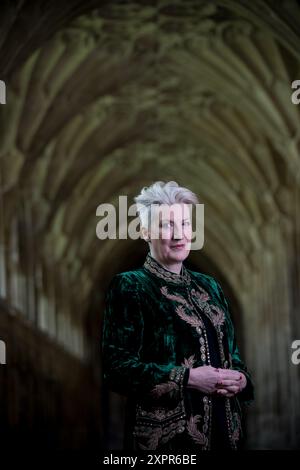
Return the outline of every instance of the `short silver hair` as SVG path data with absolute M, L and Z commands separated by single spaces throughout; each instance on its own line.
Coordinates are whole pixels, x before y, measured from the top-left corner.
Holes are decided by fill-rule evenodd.
M 179 186 L 177 182 L 173 181 L 166 182 L 158 181 L 149 186 L 143 187 L 139 195 L 133 198 L 136 204 L 137 212 L 141 222 L 141 226 L 148 228 L 150 224 L 151 210 L 151 206 L 155 204 L 159 205 L 163 204 L 170 205 L 183 203 L 188 204 L 195 205 L 199 203 L 198 196 L 187 188 Z

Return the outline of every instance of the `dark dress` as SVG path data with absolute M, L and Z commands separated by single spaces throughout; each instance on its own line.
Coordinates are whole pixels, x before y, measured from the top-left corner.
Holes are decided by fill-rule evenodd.
M 183 275 L 168 271 L 148 253 L 142 268 L 117 274 L 112 280 L 106 296 L 102 344 L 103 376 L 110 389 L 127 396 L 124 448 L 130 450 L 152 450 L 157 452 L 190 451 L 221 449 L 238 449 L 243 435 L 241 421 L 241 403 L 251 403 L 254 397 L 252 380 L 248 370 L 241 360 L 227 302 L 217 281 L 210 276 L 187 269 L 183 264 Z M 247 379 L 247 386 L 239 393 L 231 398 L 208 394 L 187 386 L 190 368 L 202 365 L 235 369 L 243 372 Z

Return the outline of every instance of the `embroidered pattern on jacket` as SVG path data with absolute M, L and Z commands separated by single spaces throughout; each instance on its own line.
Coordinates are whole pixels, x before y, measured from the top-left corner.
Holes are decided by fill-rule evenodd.
M 216 330 L 219 349 L 221 361 L 224 368 L 228 368 L 229 364 L 225 357 L 223 342 L 223 335 L 222 327 L 225 322 L 225 314 L 223 310 L 217 306 L 208 304 L 208 300 L 210 300 L 210 296 L 201 286 L 197 286 L 198 290 L 194 289 L 188 290 L 188 303 L 185 298 L 177 294 L 175 295 L 168 293 L 168 288 L 164 285 L 161 289 L 162 294 L 171 300 L 176 301 L 182 305 L 176 305 L 175 310 L 178 316 L 184 321 L 194 327 L 199 335 L 201 358 L 203 364 L 211 365 L 206 331 L 205 326 L 201 318 L 195 312 L 195 305 L 210 319 Z M 203 423 L 203 432 L 198 431 L 196 425 L 200 419 L 200 415 L 195 415 L 189 423 L 189 430 L 194 441 L 203 441 L 205 436 L 207 438 L 204 448 L 210 449 L 210 438 L 207 434 L 211 427 L 211 422 L 212 402 L 210 400 L 204 405 L 207 411 L 206 418 L 207 422 Z M 229 398 L 225 398 L 226 419 L 227 423 L 229 440 L 232 448 L 236 449 L 236 442 L 239 438 L 240 434 L 239 428 L 236 424 L 236 418 L 234 419 L 231 408 L 231 403 Z M 188 315 L 185 311 L 185 307 L 191 308 Z
M 143 409 L 139 404 L 137 407 L 137 416 L 144 417 L 148 419 L 153 419 L 158 421 L 162 421 L 170 417 L 176 413 L 183 411 L 180 403 L 175 409 L 170 410 L 163 407 L 163 408 L 158 407 L 153 410 L 154 411 Z
M 188 358 L 184 358 L 184 361 L 182 362 L 182 366 L 184 366 L 188 368 L 192 368 L 196 360 L 195 357 L 194 353 L 193 355 L 192 355 Z
M 169 293 L 167 287 L 163 286 L 160 290 L 163 295 L 172 301 L 176 301 L 182 304 L 181 306 L 177 306 L 176 309 L 177 314 L 185 321 L 195 327 L 199 326 L 204 327 L 202 319 L 197 315 L 193 313 L 191 314 L 186 314 L 183 306 L 190 308 L 193 312 L 195 309 L 191 297 L 192 296 L 197 305 L 208 317 L 211 321 L 215 327 L 219 327 L 223 325 L 225 321 L 225 315 L 223 310 L 217 306 L 208 304 L 207 302 L 210 298 L 209 294 L 206 292 L 199 285 L 199 289 L 201 289 L 201 293 L 195 290 L 196 289 L 191 289 L 189 296 L 190 303 L 185 298 L 178 294 L 174 295 Z
M 203 328 L 204 326 L 203 322 L 201 318 L 193 314 L 186 314 L 184 308 L 181 306 L 177 306 L 175 310 L 176 310 L 176 312 L 181 319 L 188 323 L 192 326 L 196 328 L 198 327 Z
M 174 437 L 175 434 L 184 432 L 186 425 L 186 419 L 182 391 L 182 382 L 185 369 L 193 367 L 195 360 L 195 354 L 183 359 L 180 367 L 174 367 L 170 372 L 169 376 L 174 378 L 177 382 L 171 380 L 167 382 L 156 385 L 150 392 L 151 396 L 159 397 L 166 393 L 176 390 L 181 392 L 181 399 L 178 406 L 173 410 L 167 410 L 164 408 L 157 408 L 152 411 L 146 410 L 139 405 L 136 410 L 136 417 L 137 423 L 135 426 L 133 435 L 138 438 L 138 445 L 140 449 L 147 450 L 155 450 L 160 443 L 164 444 Z M 169 418 L 169 424 L 154 425 L 153 421 L 164 421 Z M 141 442 L 141 438 L 147 440 L 146 444 Z
M 211 417 L 212 405 L 211 398 L 207 396 L 203 396 L 204 410 L 204 415 L 202 423 L 202 433 L 199 429 L 197 425 L 201 422 L 203 416 L 199 415 L 191 415 L 188 421 L 187 425 L 187 429 L 188 433 L 195 443 L 202 446 L 203 450 L 207 450 L 210 448 L 211 428 Z
M 171 439 L 178 433 L 182 433 L 185 428 L 186 420 L 181 418 L 176 421 L 172 422 L 166 426 L 154 426 L 152 427 L 148 425 L 147 426 L 139 425 L 135 426 L 135 430 L 133 435 L 139 438 L 138 447 L 143 450 L 156 450 L 159 445 L 167 443 Z M 144 439 L 145 442 L 141 442 L 141 438 Z
M 180 388 L 179 387 L 175 382 L 171 381 L 163 383 L 159 384 L 158 384 L 151 390 L 150 394 L 155 397 L 159 397 L 174 390 L 178 390 Z
M 189 304 L 186 299 L 179 295 L 173 294 L 169 294 L 166 286 L 162 286 L 160 290 L 168 299 L 179 302 L 188 307 L 189 305 Z
M 232 431 L 232 439 L 236 445 L 236 442 L 240 439 L 242 431 L 241 420 L 239 414 L 236 412 L 234 412 L 232 416 L 232 426 L 233 424 Z
M 191 282 L 191 276 L 183 264 L 182 266 L 183 274 L 181 275 L 170 271 L 164 268 L 148 253 L 145 261 L 143 265 L 146 269 L 160 278 L 175 284 L 185 284 L 189 285 Z
M 203 363 L 210 365 L 210 359 L 206 331 L 204 323 L 197 313 L 197 306 L 208 317 L 216 329 L 221 360 L 224 368 L 232 367 L 232 361 L 230 356 L 228 362 L 225 358 L 223 339 L 224 334 L 222 328 L 225 322 L 225 314 L 223 310 L 216 305 L 208 303 L 210 296 L 203 288 L 196 283 L 196 289 L 187 289 L 188 301 L 182 296 L 168 293 L 167 286 L 163 286 L 161 289 L 162 294 L 171 300 L 176 301 L 180 304 L 175 308 L 176 312 L 181 319 L 195 328 L 199 336 L 201 359 Z M 197 425 L 201 419 L 200 415 L 191 416 L 188 422 L 190 434 L 194 441 L 200 443 L 205 441 L 205 445 L 201 444 L 203 449 L 209 449 L 211 437 L 211 421 L 212 403 L 210 397 L 205 397 L 204 411 L 205 415 L 202 431 L 198 429 Z M 171 272 L 165 269 L 148 253 L 144 266 L 147 269 L 158 277 L 174 284 L 181 285 L 191 285 L 192 278 L 183 264 L 183 276 Z M 238 413 L 233 413 L 231 409 L 231 399 L 225 397 L 225 405 L 229 439 L 232 448 L 236 449 L 236 442 L 239 438 L 241 431 L 240 419 Z M 156 446 L 155 442 L 163 442 L 162 435 L 157 429 L 156 436 L 152 438 L 152 444 Z M 189 315 L 185 311 L 185 307 L 190 308 Z M 174 386 L 167 385 L 166 390 L 170 387 L 172 392 Z M 164 432 L 168 433 L 166 426 Z M 170 434 L 175 435 L 171 432 L 167 439 L 168 441 Z M 184 429 L 184 424 L 180 432 Z M 187 366 L 186 361 L 183 365 Z
M 197 427 L 197 423 L 202 419 L 201 415 L 191 415 L 188 422 L 187 427 L 188 432 L 194 441 L 198 444 L 202 446 L 203 446 L 207 443 L 207 439 L 205 435 L 199 431 Z
M 174 437 L 176 433 L 181 433 L 185 430 L 186 422 L 186 417 L 182 389 L 182 384 L 179 385 L 174 382 L 177 387 L 179 386 L 180 394 L 180 400 L 177 406 L 173 409 L 158 407 L 151 410 L 145 409 L 140 405 L 136 405 L 136 423 L 134 427 L 133 435 L 137 438 L 137 444 L 140 449 L 149 450 L 155 450 L 160 444 L 164 444 Z
M 150 394 L 155 397 L 159 397 L 166 393 L 170 393 L 170 392 L 175 390 L 178 391 L 180 387 L 176 382 L 172 380 L 166 382 L 158 384 L 150 391 Z M 188 358 L 184 358 L 183 363 L 182 361 L 181 365 L 184 369 L 181 372 L 181 374 L 184 374 L 185 368 L 191 368 L 195 362 L 195 355 L 192 355 Z M 183 377 L 179 377 L 179 381 L 181 381 Z
M 226 418 L 229 438 L 232 449 L 237 449 L 237 441 L 240 439 L 242 431 L 241 422 L 240 417 L 238 412 L 236 412 L 232 413 L 231 407 L 230 400 L 229 398 L 226 398 L 225 406 L 226 412 Z
M 199 308 L 207 315 L 212 322 L 215 327 L 223 325 L 225 321 L 225 315 L 223 310 L 217 306 L 213 304 L 206 303 L 211 299 L 209 295 L 202 287 L 198 286 L 198 289 L 200 289 L 201 293 L 193 288 L 190 292 L 189 299 L 193 299 L 196 303 Z

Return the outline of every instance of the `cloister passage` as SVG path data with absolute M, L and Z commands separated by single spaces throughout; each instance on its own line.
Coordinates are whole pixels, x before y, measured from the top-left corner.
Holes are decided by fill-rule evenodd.
M 6 343 L 7 365 L 0 367 L 0 431 L 5 442 L 35 443 L 52 448 L 98 448 L 102 445 L 118 447 L 122 439 L 122 400 L 102 387 L 100 346 L 104 295 L 109 281 L 115 273 L 141 265 L 147 252 L 143 240 L 99 240 L 96 236 L 96 209 L 100 203 L 118 204 L 120 194 L 128 196 L 129 203 L 141 188 L 157 180 L 174 180 L 196 192 L 205 207 L 205 241 L 203 249 L 191 253 L 186 265 L 218 277 L 230 302 L 241 349 L 256 383 L 256 401 L 247 414 L 247 447 L 252 448 L 294 448 L 300 445 L 300 367 L 291 362 L 291 343 L 300 337 L 300 252 L 299 191 L 300 107 L 291 101 L 293 80 L 300 79 L 300 15 L 297 1 L 195 0 L 129 1 L 71 0 L 64 2 L 18 0 L 2 2 L 0 20 L 0 79 L 6 83 L 6 104 L 0 106 L 0 338 Z

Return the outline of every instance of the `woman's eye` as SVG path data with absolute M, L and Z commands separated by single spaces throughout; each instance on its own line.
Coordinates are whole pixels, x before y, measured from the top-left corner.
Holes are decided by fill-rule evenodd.
M 161 227 L 164 228 L 171 228 L 172 225 L 174 225 L 170 222 L 165 222 L 161 224 Z M 190 221 L 184 221 L 183 220 L 182 225 L 188 226 L 190 225 Z

